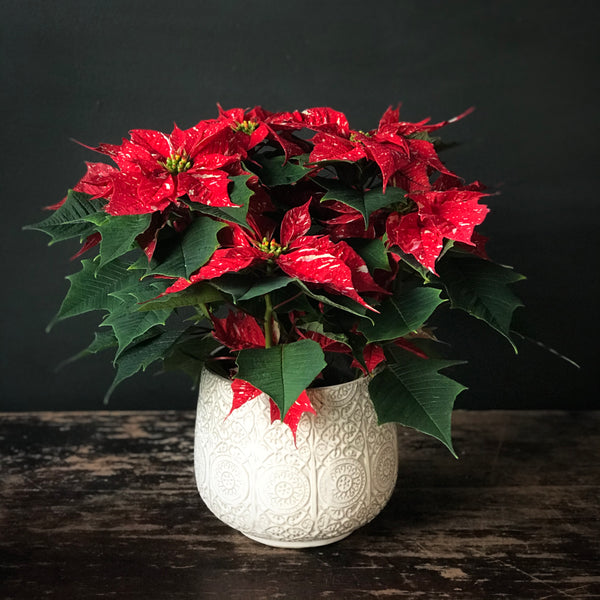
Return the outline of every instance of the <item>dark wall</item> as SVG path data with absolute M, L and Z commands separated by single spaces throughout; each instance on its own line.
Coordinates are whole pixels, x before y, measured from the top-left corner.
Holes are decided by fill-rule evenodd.
M 443 155 L 449 167 L 469 180 L 479 179 L 502 193 L 489 201 L 492 211 L 481 231 L 492 239 L 488 247 L 492 257 L 529 276 L 517 289 L 528 307 L 528 323 L 539 338 L 582 364 L 581 371 L 530 344 L 523 345 L 517 358 L 502 338 L 453 312 L 439 335 L 453 343 L 451 355 L 471 362 L 456 374 L 471 389 L 461 395 L 457 406 L 477 408 L 597 407 L 596 369 L 599 211 L 597 207 L 598 135 L 597 23 L 600 3 L 579 1 L 428 1 L 420 0 L 275 2 L 114 0 L 0 1 L 2 78 L 0 89 L 3 126 L 1 185 L 4 224 L 0 238 L 3 272 L 1 410 L 99 408 L 113 374 L 107 356 L 89 358 L 54 373 L 57 364 L 88 344 L 96 318 L 90 315 L 57 325 L 48 336 L 43 332 L 69 287 L 64 277 L 79 268 L 68 260 L 77 245 L 47 246 L 47 238 L 38 232 L 21 232 L 22 225 L 42 219 L 41 207 L 57 202 L 84 172 L 84 161 L 98 158 L 69 140 L 118 143 L 129 129 L 187 127 L 216 114 L 216 101 L 227 108 L 260 104 L 275 111 L 327 104 L 345 112 L 356 129 L 371 129 L 387 106 L 402 101 L 402 114 L 408 121 L 428 116 L 441 121 L 475 104 L 476 113 L 443 131 L 446 139 L 462 143 Z M 116 390 L 111 408 L 193 407 L 195 400 L 185 377 L 141 375 Z

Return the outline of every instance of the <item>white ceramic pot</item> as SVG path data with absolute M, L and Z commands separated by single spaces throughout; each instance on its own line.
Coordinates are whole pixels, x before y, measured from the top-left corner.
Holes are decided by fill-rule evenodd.
M 230 380 L 204 369 L 201 380 L 195 430 L 195 472 L 198 489 L 205 504 L 219 519 L 256 541 L 273 546 L 299 548 L 323 545 L 340 540 L 375 517 L 389 500 L 396 481 L 398 464 L 396 428 L 392 423 L 379 426 L 368 392 L 368 378 L 363 378 L 340 385 L 312 389 L 307 391 L 318 415 L 304 413 L 298 427 L 296 446 L 290 429 L 279 421 L 270 424 L 269 398 L 263 394 L 229 414 L 233 397 Z

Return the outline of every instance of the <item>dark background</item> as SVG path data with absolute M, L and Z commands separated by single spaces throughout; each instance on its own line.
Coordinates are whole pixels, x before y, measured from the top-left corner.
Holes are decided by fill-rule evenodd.
M 0 237 L 3 275 L 1 341 L 0 410 L 99 408 L 113 375 L 108 356 L 90 357 L 54 373 L 55 365 L 89 344 L 97 318 L 88 315 L 58 324 L 48 336 L 44 331 L 69 287 L 64 277 L 80 268 L 69 260 L 78 244 L 47 247 L 47 237 L 37 232 L 21 232 L 22 225 L 43 219 L 42 207 L 57 202 L 84 173 L 84 161 L 99 157 L 70 141 L 118 143 L 132 128 L 171 129 L 174 120 L 182 128 L 216 115 L 216 101 L 226 108 L 260 105 L 273 111 L 328 105 L 346 112 L 354 129 L 372 129 L 387 106 L 402 101 L 401 116 L 408 120 L 449 118 L 474 104 L 476 113 L 442 131 L 445 140 L 461 142 L 442 156 L 449 167 L 469 180 L 479 179 L 502 194 L 488 200 L 492 212 L 480 230 L 491 238 L 490 255 L 529 277 L 514 287 L 527 306 L 527 322 L 538 338 L 581 364 L 580 371 L 532 344 L 522 344 L 518 358 L 499 336 L 456 312 L 442 315 L 440 337 L 452 342 L 451 356 L 471 362 L 454 373 L 470 389 L 461 395 L 456 406 L 474 408 L 598 408 L 597 396 L 598 200 L 598 1 L 364 1 L 244 2 L 75 0 L 49 1 L 0 1 L 2 142 L 1 183 L 3 225 Z M 143 374 L 122 385 L 115 393 L 109 408 L 193 408 L 195 400 L 185 376 Z

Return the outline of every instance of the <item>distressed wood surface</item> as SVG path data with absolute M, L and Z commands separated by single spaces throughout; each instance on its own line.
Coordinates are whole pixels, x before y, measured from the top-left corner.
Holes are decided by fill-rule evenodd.
M 406 429 L 399 429 L 400 466 L 398 483 L 390 503 L 374 521 L 335 545 L 306 550 L 282 550 L 259 545 L 217 521 L 205 508 L 195 489 L 192 459 L 194 414 L 187 412 L 0 413 L 0 599 L 74 598 L 159 599 L 277 599 L 446 598 L 458 600 L 600 598 L 600 413 L 492 411 L 488 412 L 455 412 L 454 441 L 461 460 L 454 460 L 436 441 Z

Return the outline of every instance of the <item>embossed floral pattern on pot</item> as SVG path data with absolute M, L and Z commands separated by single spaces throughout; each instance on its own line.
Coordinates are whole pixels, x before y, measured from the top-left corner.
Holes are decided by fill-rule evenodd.
M 202 375 L 197 413 L 195 440 L 195 470 L 199 492 L 209 509 L 221 520 L 255 540 L 271 545 L 289 547 L 317 546 L 337 541 L 371 520 L 383 509 L 393 491 L 397 474 L 397 446 L 396 427 L 391 423 L 379 427 L 368 392 L 368 378 L 362 378 L 339 385 L 308 390 L 311 401 L 317 409 L 317 415 L 305 413 L 298 427 L 296 446 L 290 428 L 278 422 L 270 423 L 269 399 L 264 393 L 230 414 L 233 394 L 230 381 L 205 369 Z

